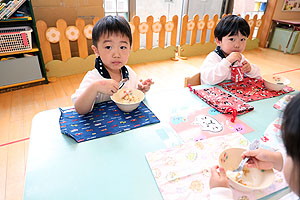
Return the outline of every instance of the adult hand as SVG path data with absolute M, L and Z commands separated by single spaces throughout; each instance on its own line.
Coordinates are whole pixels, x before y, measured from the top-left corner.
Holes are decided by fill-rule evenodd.
M 228 189 L 229 185 L 228 178 L 227 179 L 226 173 L 224 168 L 217 166 L 215 166 L 211 168 L 211 175 L 209 183 L 210 187 L 210 189 L 218 187 L 227 187 Z M 219 170 L 219 171 L 217 170 L 218 168 Z

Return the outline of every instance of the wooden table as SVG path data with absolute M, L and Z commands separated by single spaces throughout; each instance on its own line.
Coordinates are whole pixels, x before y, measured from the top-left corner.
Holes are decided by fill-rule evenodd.
M 24 197 L 25 200 L 33 200 L 86 199 L 98 199 L 109 200 L 113 199 L 132 200 L 158 200 L 162 199 L 154 178 L 145 157 L 145 153 L 167 148 L 170 137 L 162 131 L 169 129 L 168 124 L 169 115 L 174 108 L 182 106 L 202 104 L 200 99 L 186 88 L 180 90 L 166 91 L 158 93 L 148 93 L 145 102 L 160 119 L 161 123 L 143 127 L 122 133 L 81 143 L 77 143 L 71 138 L 60 133 L 59 123 L 58 121 L 60 114 L 58 109 L 50 110 L 39 113 L 33 118 L 32 127 L 26 172 L 26 179 Z M 255 110 L 238 117 L 256 131 L 246 134 L 245 137 L 251 141 L 261 136 L 268 125 L 279 115 L 279 111 L 273 108 L 273 104 L 278 101 L 282 97 L 278 97 L 249 103 L 255 107 Z

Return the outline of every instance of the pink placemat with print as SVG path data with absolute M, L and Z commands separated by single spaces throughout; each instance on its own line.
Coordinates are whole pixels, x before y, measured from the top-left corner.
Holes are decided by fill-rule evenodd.
M 262 79 L 255 79 L 247 77 L 241 82 L 236 83 L 230 82 L 226 82 L 218 84 L 220 86 L 234 95 L 239 98 L 246 102 L 248 102 L 265 99 L 274 97 L 278 96 L 294 91 L 294 89 L 290 87 L 286 86 L 283 90 L 279 91 L 270 91 L 264 86 L 263 81 Z
M 217 136 L 226 135 L 231 132 L 238 132 L 242 134 L 245 134 L 253 131 L 254 130 L 241 120 L 237 118 L 233 123 L 231 120 L 231 114 L 223 114 L 219 112 L 213 108 L 209 107 L 203 107 L 201 108 L 197 107 L 197 108 L 184 111 L 179 111 L 171 115 L 169 123 L 171 127 L 175 130 L 179 137 L 185 142 L 193 141 L 197 141 Z
M 156 182 L 164 200 L 180 200 L 209 199 L 209 190 L 210 168 L 218 163 L 220 153 L 226 149 L 234 147 L 248 149 L 249 141 L 239 133 L 233 133 L 222 136 L 215 137 L 195 142 L 188 142 L 178 146 L 146 154 L 147 161 L 151 169 Z M 275 178 L 273 184 L 269 187 L 263 190 L 258 190 L 247 192 L 241 192 L 232 188 L 234 196 L 234 200 L 245 199 L 251 200 L 258 199 L 287 187 L 287 184 L 284 180 L 282 172 L 275 171 Z
M 214 87 L 211 88 L 208 88 L 196 90 L 194 88 L 193 92 L 204 101 L 212 107 L 219 111 L 221 113 L 225 114 L 232 113 L 227 110 L 231 107 L 236 110 L 238 115 L 244 114 L 253 110 L 255 108 L 230 94 L 227 93 L 218 88 Z

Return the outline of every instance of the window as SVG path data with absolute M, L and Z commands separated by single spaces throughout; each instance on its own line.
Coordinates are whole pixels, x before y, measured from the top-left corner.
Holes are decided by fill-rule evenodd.
M 104 6 L 105 16 L 109 15 L 118 16 L 122 16 L 126 18 L 124 19 L 128 20 L 129 15 L 128 8 L 129 7 L 128 0 L 105 0 L 104 2 Z

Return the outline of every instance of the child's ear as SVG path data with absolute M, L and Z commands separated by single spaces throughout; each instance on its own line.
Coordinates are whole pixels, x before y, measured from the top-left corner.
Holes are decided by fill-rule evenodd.
M 99 52 L 96 46 L 92 45 L 91 47 L 94 52 L 98 58 L 99 55 Z
M 220 41 L 217 37 L 215 38 L 217 46 L 220 46 L 222 42 L 223 41 Z

